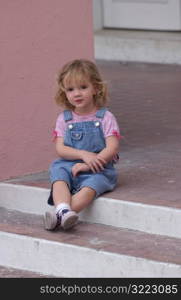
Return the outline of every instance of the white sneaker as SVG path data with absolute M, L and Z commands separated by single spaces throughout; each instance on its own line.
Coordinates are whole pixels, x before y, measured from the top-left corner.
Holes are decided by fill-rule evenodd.
M 61 218 L 57 217 L 56 213 L 53 211 L 48 211 L 45 213 L 44 220 L 44 225 L 46 230 L 54 230 L 59 226 L 61 225 Z
M 72 228 L 77 222 L 78 220 L 78 216 L 75 211 L 68 210 L 60 216 L 55 213 L 55 211 L 48 211 L 45 213 L 44 220 L 44 225 L 46 230 L 54 230 L 58 228 L 60 226 L 65 230 Z
M 76 212 L 70 210 L 66 212 L 67 213 L 62 214 L 61 219 L 61 225 L 64 230 L 65 230 L 72 228 L 75 224 L 76 226 L 76 224 L 78 220 L 78 214 L 76 214 Z

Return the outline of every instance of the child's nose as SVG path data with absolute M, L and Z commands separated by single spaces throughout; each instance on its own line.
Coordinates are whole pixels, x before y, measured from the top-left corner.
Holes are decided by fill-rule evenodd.
M 80 90 L 79 89 L 75 89 L 74 91 L 74 95 L 77 96 L 81 95 L 80 94 Z

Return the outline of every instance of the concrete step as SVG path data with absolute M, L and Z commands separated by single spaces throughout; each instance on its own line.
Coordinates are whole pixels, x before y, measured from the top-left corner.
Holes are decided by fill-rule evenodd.
M 181 36 L 180 32 L 160 32 L 152 31 L 130 30 L 124 30 L 105 29 L 96 31 L 94 35 L 95 45 L 95 58 L 100 59 L 120 61 L 125 61 L 154 63 L 175 64 L 181 64 Z
M 0 266 L 0 278 L 43 278 L 48 277 L 48 278 L 50 277 L 45 275 L 45 274 L 34 272 L 29 271 L 15 268 L 10 267 Z
M 42 216 L 24 213 L 13 210 L 8 210 L 2 207 L 0 210 L 0 265 L 7 267 L 14 268 L 56 277 L 142 277 L 181 277 L 181 239 L 167 237 L 104 225 L 80 222 L 72 229 L 66 232 L 61 229 L 51 232 L 44 229 Z
M 80 220 L 83 221 L 113 226 L 119 228 L 125 228 L 133 230 L 137 230 L 153 234 L 163 235 L 177 238 L 181 238 L 181 220 L 180 216 L 181 210 L 179 207 L 171 207 L 163 205 L 156 205 L 135 201 L 134 202 L 125 200 L 111 198 L 102 196 L 95 200 L 90 206 L 80 213 Z M 0 183 L 0 191 L 1 207 L 13 210 L 16 210 L 27 213 L 31 213 L 37 215 L 42 215 L 51 208 L 47 204 L 47 200 L 49 193 L 49 188 L 43 188 L 18 184 L 8 183 Z

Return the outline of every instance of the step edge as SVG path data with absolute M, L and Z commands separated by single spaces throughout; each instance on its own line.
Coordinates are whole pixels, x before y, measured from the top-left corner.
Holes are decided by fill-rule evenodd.
M 170 236 L 170 237 L 181 238 L 180 209 L 161 206 L 157 206 L 146 204 L 113 199 L 111 198 L 99 197 L 87 208 L 79 214 L 80 216 L 80 220 L 90 222 L 125 228 L 142 231 L 149 233 Z M 10 209 L 17 210 L 24 212 L 34 213 L 42 216 L 46 210 L 50 210 L 50 207 L 46 201 L 49 194 L 49 190 L 44 188 L 24 186 L 25 185 L 5 184 L 0 184 L 0 188 L 1 206 Z M 12 192 L 17 201 L 12 201 Z M 23 192 L 26 197 L 26 202 L 22 197 Z
M 156 261 L 149 259 L 127 255 L 112 253 L 102 250 L 98 250 L 76 245 L 60 243 L 55 241 L 48 241 L 44 239 L 37 238 L 21 235 L 11 233 L 7 233 L 0 231 L 1 248 L 0 251 L 0 265 L 8 267 L 20 268 L 22 270 L 26 270 L 34 272 L 42 273 L 45 275 L 53 276 L 74 277 L 139 277 L 176 277 L 181 276 L 181 265 L 178 264 Z M 63 255 L 62 252 L 67 255 L 69 251 L 76 255 L 80 258 L 86 260 L 85 262 L 81 261 L 82 265 L 82 272 L 79 268 L 78 275 L 74 270 L 76 269 L 76 263 L 71 263 L 72 268 L 67 272 L 63 273 L 63 274 L 54 269 L 54 260 L 53 258 L 51 264 L 53 264 L 51 271 L 47 271 L 43 260 L 39 263 L 33 258 L 39 259 L 37 258 L 43 254 L 39 253 L 42 247 L 45 260 L 45 253 L 50 264 L 50 260 L 52 253 L 57 255 L 56 261 Z M 2 238 L 6 241 L 10 242 L 14 239 L 13 253 L 19 255 L 19 248 L 22 254 L 22 243 L 28 250 L 28 255 L 29 259 L 28 264 L 26 255 L 21 257 L 20 266 L 16 260 L 10 261 L 5 259 L 2 252 L 4 247 L 9 253 L 10 254 L 9 248 L 5 247 L 3 243 Z M 142 272 L 134 275 L 135 266 L 139 266 L 138 265 L 142 267 Z M 132 264 L 133 270 L 129 269 L 126 273 L 125 262 L 130 268 L 130 264 Z M 120 263 L 123 264 L 123 271 L 118 270 L 118 264 L 120 267 Z M 152 269 L 151 271 L 145 269 L 146 266 Z M 18 246 L 15 245 L 15 239 L 18 241 Z M 51 253 L 50 248 L 57 251 Z M 93 260 L 94 262 L 94 267 L 97 266 L 97 271 L 93 267 Z M 65 265 L 62 259 L 61 264 Z M 113 262 L 115 264 L 111 270 Z M 29 245 L 25 245 L 26 242 Z M 79 250 L 81 253 L 79 256 Z M 101 268 L 103 272 L 100 272 Z M 90 269 L 90 272 L 87 270 Z
M 155 63 L 176 64 L 181 65 L 181 58 L 180 54 L 181 46 L 180 40 L 176 39 L 153 39 L 155 38 L 148 39 L 139 37 L 135 38 L 127 37 L 121 37 L 121 34 L 115 34 L 115 36 L 111 33 L 102 34 L 98 33 L 94 35 L 95 43 L 94 41 L 95 48 L 94 46 L 95 58 L 99 59 L 121 61 L 140 62 Z M 114 42 L 116 45 L 115 47 Z

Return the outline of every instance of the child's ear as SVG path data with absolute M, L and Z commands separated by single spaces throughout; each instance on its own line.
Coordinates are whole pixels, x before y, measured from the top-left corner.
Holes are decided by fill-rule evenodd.
M 94 90 L 93 94 L 95 97 L 98 93 L 98 87 L 96 86 L 94 86 Z

